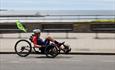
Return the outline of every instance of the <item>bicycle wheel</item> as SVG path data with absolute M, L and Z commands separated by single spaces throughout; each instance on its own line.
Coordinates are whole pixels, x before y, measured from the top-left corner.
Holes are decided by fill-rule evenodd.
M 31 44 L 29 41 L 25 40 L 20 40 L 16 42 L 15 46 L 15 50 L 16 54 L 22 57 L 24 57 L 28 56 L 31 52 L 32 49 Z
M 52 45 L 50 45 L 46 47 L 45 50 L 46 57 L 51 58 L 52 58 L 56 57 L 59 53 L 57 47 Z

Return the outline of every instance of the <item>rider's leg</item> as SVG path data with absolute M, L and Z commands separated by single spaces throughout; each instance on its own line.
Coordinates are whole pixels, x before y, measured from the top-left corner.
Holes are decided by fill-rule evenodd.
M 52 38 L 52 37 L 49 36 L 45 39 L 52 42 L 53 42 L 58 45 L 60 49 L 66 52 L 67 52 L 72 50 L 68 48 L 66 51 L 65 47 L 66 48 L 68 47 L 65 46 L 59 46 L 63 43 L 60 43 Z
M 56 44 L 61 44 L 59 42 L 52 38 L 52 37 L 49 36 L 45 39 L 55 43 Z
M 59 46 L 62 44 L 60 43 L 51 37 L 49 36 L 45 39 L 55 43 L 56 45 L 57 43 L 57 47 L 58 45 L 61 50 L 62 48 L 63 50 L 64 46 Z

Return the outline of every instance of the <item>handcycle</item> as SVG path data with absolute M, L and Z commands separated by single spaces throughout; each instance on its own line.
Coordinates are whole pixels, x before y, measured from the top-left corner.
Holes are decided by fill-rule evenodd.
M 64 42 L 63 42 L 59 45 L 54 44 L 56 43 L 49 43 L 49 45 L 45 45 L 47 46 L 41 48 L 37 48 L 33 46 L 32 47 L 31 41 L 32 43 L 31 38 L 32 37 L 31 35 L 29 39 L 30 41 L 23 39 L 16 42 L 14 49 L 17 55 L 22 56 L 20 57 L 25 57 L 29 55 L 32 51 L 32 48 L 36 54 L 39 54 L 40 53 L 40 49 L 42 49 L 44 55 L 45 53 L 46 57 L 51 58 L 53 58 L 57 56 L 60 52 L 61 51 L 62 51 L 66 54 L 68 54 L 71 50 L 70 46 L 64 44 L 66 43 Z M 61 46 L 64 46 L 63 50 L 61 47 Z

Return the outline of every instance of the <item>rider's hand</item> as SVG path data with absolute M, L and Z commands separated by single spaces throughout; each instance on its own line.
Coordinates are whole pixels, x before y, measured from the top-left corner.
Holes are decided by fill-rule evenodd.
M 33 45 L 37 48 L 40 48 L 42 46 L 38 45 Z

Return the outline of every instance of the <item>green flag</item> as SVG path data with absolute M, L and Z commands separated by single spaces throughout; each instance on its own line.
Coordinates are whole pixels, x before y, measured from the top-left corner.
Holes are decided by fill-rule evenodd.
M 27 31 L 23 25 L 21 24 L 19 20 L 16 21 L 17 28 L 25 32 L 27 32 Z

